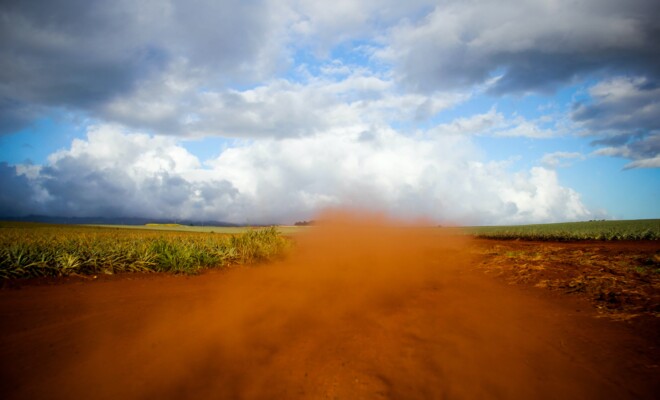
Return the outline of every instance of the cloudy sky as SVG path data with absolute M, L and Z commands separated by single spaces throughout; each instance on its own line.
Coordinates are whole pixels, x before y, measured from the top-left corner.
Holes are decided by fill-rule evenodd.
M 124 216 L 223 220 L 238 223 L 288 223 L 313 217 L 319 209 L 341 206 L 377 209 L 403 217 L 481 224 L 500 224 L 618 218 L 660 218 L 660 4 L 655 0 L 503 0 L 499 1 L 353 0 L 188 0 L 114 1 L 87 0 L 3 1 L 0 6 L 0 217 L 36 214 L 63 216 Z

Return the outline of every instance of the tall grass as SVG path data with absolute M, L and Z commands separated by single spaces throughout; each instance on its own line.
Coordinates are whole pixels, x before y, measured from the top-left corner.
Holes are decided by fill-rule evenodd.
M 126 272 L 150 272 L 195 273 L 206 268 L 225 267 L 232 264 L 249 264 L 273 259 L 285 253 L 289 243 L 275 228 L 251 230 L 239 235 L 221 235 L 209 233 L 159 232 L 37 224 L 0 223 L 0 279 L 97 274 L 112 274 Z

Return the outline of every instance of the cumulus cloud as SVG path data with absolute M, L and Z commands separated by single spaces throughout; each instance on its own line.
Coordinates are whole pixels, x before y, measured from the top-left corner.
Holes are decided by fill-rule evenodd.
M 7 166 L 2 170 L 3 182 L 33 194 L 36 203 L 25 203 L 20 210 L 3 205 L 2 214 L 18 214 L 36 211 L 57 215 L 98 216 L 136 216 L 224 220 L 241 223 L 290 223 L 296 220 L 309 218 L 324 207 L 337 206 L 377 208 L 402 217 L 427 217 L 439 221 L 454 221 L 472 223 L 513 223 L 584 219 L 590 215 L 576 192 L 560 185 L 554 171 L 539 167 L 511 174 L 503 164 L 475 161 L 477 151 L 469 137 L 428 135 L 412 138 L 387 128 L 373 129 L 367 137 L 357 128 L 281 140 L 266 139 L 226 149 L 216 158 L 203 165 L 172 138 L 131 133 L 114 126 L 98 126 L 89 130 L 86 140 L 76 139 L 69 148 L 52 154 L 45 166 L 26 170 L 20 175 Z
M 48 196 L 43 202 L 44 208 L 49 214 L 69 216 L 146 216 L 162 218 L 206 218 L 211 207 L 214 213 L 222 209 L 221 217 L 236 217 L 240 213 L 234 208 L 233 199 L 238 193 L 229 182 L 212 178 L 202 181 L 193 180 L 195 173 L 201 166 L 199 160 L 170 138 L 130 133 L 114 126 L 96 126 L 89 130 L 86 140 L 75 139 L 69 149 L 53 153 L 38 174 L 30 179 L 33 185 L 47 192 Z
M 539 221 L 573 220 L 588 216 L 589 212 L 581 202 L 577 193 L 558 184 L 555 172 L 540 168 L 511 175 L 503 164 L 474 161 L 476 150 L 469 138 L 454 136 L 438 136 L 416 139 L 404 136 L 390 130 L 381 130 L 374 133 L 368 142 L 355 135 L 347 135 L 339 139 L 326 136 L 311 137 L 293 142 L 260 142 L 252 146 L 236 149 L 224 153 L 212 164 L 220 170 L 229 170 L 238 163 L 241 173 L 232 182 L 261 201 L 264 208 L 274 210 L 276 215 L 291 215 L 292 210 L 305 210 L 307 215 L 322 205 L 379 208 L 402 217 L 428 217 L 433 219 L 480 223 L 507 223 Z
M 182 136 L 218 136 L 244 138 L 270 138 L 300 137 L 331 129 L 342 128 L 355 125 L 385 124 L 397 121 L 425 121 L 441 111 L 469 98 L 469 93 L 451 92 L 426 95 L 400 93 L 391 79 L 374 73 L 365 68 L 344 64 L 336 59 L 321 66 L 321 72 L 317 77 L 303 71 L 304 78 L 299 82 L 283 79 L 272 80 L 249 89 L 239 90 L 233 89 L 197 91 L 199 83 L 194 77 L 185 75 L 185 66 L 173 68 L 165 81 L 147 81 L 130 96 L 114 99 L 102 109 L 107 118 L 135 128 Z
M 597 150 L 594 154 L 622 157 L 635 160 L 625 168 L 655 167 L 659 166 L 657 160 L 660 156 L 660 85 L 645 77 L 616 77 L 597 83 L 589 89 L 590 101 L 576 103 L 571 115 L 572 119 L 583 132 L 583 134 L 598 137 L 592 143 L 597 146 L 606 146 Z
M 495 2 L 480 0 L 475 2 L 451 1 L 442 2 L 422 20 L 404 23 L 392 30 L 389 36 L 390 45 L 379 53 L 380 57 L 392 63 L 399 79 L 409 87 L 422 92 L 489 83 L 491 93 L 519 93 L 551 91 L 591 72 L 604 70 L 633 71 L 657 77 L 660 73 L 660 46 L 657 39 L 660 26 L 656 17 L 660 12 L 660 7 L 655 0 L 637 0 L 630 2 L 591 0 L 574 1 L 570 0 L 547 1 L 541 0 L 520 1 L 512 0 Z

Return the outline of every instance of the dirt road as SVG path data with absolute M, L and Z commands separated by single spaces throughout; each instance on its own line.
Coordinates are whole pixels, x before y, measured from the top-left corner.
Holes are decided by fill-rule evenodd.
M 576 298 L 552 296 L 541 290 L 508 285 L 471 268 L 474 261 L 467 239 L 441 236 L 422 229 L 382 227 L 373 222 L 358 226 L 339 223 L 300 238 L 297 252 L 284 262 L 192 277 L 148 275 L 27 286 L 0 290 L 0 398 L 77 399 L 201 398 L 456 399 L 496 398 L 509 399 L 600 399 L 653 398 L 660 392 L 659 341 L 636 335 L 626 324 L 598 318 L 589 304 Z

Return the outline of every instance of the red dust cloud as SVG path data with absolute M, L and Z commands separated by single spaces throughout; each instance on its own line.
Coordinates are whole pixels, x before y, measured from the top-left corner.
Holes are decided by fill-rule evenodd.
M 595 372 L 567 355 L 584 344 L 563 340 L 561 350 L 555 346 L 568 321 L 555 316 L 552 320 L 537 316 L 562 314 L 540 299 L 528 298 L 471 271 L 467 237 L 447 234 L 433 228 L 402 226 L 383 217 L 335 211 L 321 216 L 322 223 L 295 237 L 296 248 L 286 260 L 272 264 L 235 269 L 225 273 L 208 273 L 195 277 L 159 277 L 109 281 L 73 286 L 67 291 L 46 287 L 38 295 L 50 297 L 43 309 L 41 326 L 10 337 L 1 350 L 16 361 L 3 360 L 1 392 L 8 398 L 182 399 L 291 399 L 342 398 L 346 399 L 433 398 L 556 398 L 558 393 L 573 398 L 602 398 L 614 396 L 622 390 L 596 367 Z

